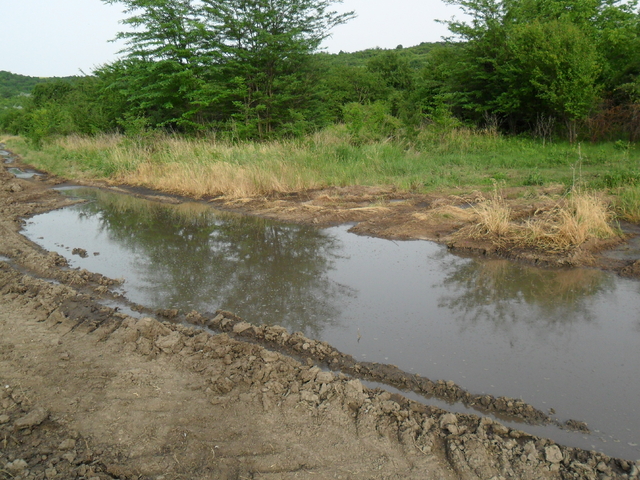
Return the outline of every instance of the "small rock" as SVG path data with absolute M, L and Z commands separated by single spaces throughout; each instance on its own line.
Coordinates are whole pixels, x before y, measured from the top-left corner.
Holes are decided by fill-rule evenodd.
M 311 382 L 315 380 L 317 376 L 321 371 L 318 367 L 313 367 L 307 370 L 303 370 L 300 374 L 300 379 L 304 382 Z
M 166 318 L 172 319 L 177 317 L 179 313 L 179 309 L 159 309 L 155 312 L 160 316 Z
M 7 463 L 4 469 L 13 475 L 17 475 L 22 473 L 28 466 L 27 462 L 22 459 L 17 459 L 12 462 Z
M 69 452 L 68 452 L 62 455 L 62 458 L 68 462 L 69 464 L 73 463 L 76 458 L 76 453 L 73 451 Z
M 70 438 L 64 441 L 60 444 L 58 448 L 61 450 L 70 450 L 74 449 L 76 445 L 76 441 L 75 440 Z
M 233 331 L 234 333 L 239 334 L 251 328 L 251 324 L 247 322 L 242 321 L 233 326 Z
M 274 362 L 278 360 L 279 356 L 277 352 L 275 352 L 268 350 L 264 350 L 261 354 L 262 359 L 267 363 Z
M 300 395 L 301 400 L 304 401 L 315 404 L 319 403 L 319 399 L 318 395 L 314 394 L 313 392 L 307 391 L 302 391 Z
M 181 350 L 184 345 L 182 337 L 179 332 L 175 331 L 168 335 L 160 337 L 156 340 L 156 344 L 163 352 L 168 353 L 177 353 Z
M 45 470 L 45 475 L 47 479 L 54 479 L 58 472 L 57 471 L 55 468 L 49 468 Z
M 10 421 L 10 417 L 8 415 L 4 414 L 2 415 L 0 415 L 0 424 L 5 424 L 9 422 Z
M 592 472 L 593 470 L 590 465 L 575 461 L 570 464 L 571 468 L 578 472 L 583 473 L 581 474 Z
M 361 382 L 357 379 L 353 379 L 345 383 L 345 403 L 352 409 L 357 409 L 361 407 L 364 402 L 365 398 L 364 393 L 364 388 Z
M 334 377 L 332 373 L 330 372 L 321 372 L 317 374 L 316 378 L 316 382 L 322 384 L 328 384 L 333 382 L 334 381 Z
M 24 189 L 18 184 L 13 184 L 8 187 L 8 191 L 12 192 L 13 193 L 18 193 L 22 191 Z
M 560 463 L 563 459 L 563 455 L 558 446 L 556 445 L 552 445 L 545 447 L 545 457 L 548 462 L 556 464 Z
M 422 429 L 424 433 L 427 433 L 432 428 L 435 423 L 434 419 L 430 417 L 426 417 L 422 424 Z
M 381 402 L 380 406 L 381 410 L 385 413 L 391 413 L 399 411 L 401 408 L 399 404 L 394 401 L 390 400 L 385 401 Z
M 81 257 L 82 258 L 87 258 L 88 256 L 88 254 L 86 250 L 81 248 L 73 248 L 72 253 L 72 255 L 77 255 Z
M 503 425 L 498 423 L 493 423 L 492 428 L 493 432 L 498 435 L 503 436 L 507 435 L 509 432 L 509 428 Z
M 590 433 L 590 431 L 586 422 L 577 421 L 573 419 L 569 420 L 565 423 L 566 427 L 572 430 L 578 431 L 586 433 Z
M 451 413 L 447 413 L 440 418 L 440 428 L 443 429 L 450 425 L 457 425 L 458 421 L 457 417 L 455 414 Z
M 19 419 L 14 423 L 15 427 L 19 429 L 28 428 L 39 425 L 48 418 L 49 414 L 46 410 L 41 407 L 37 407 L 29 413 L 23 417 Z

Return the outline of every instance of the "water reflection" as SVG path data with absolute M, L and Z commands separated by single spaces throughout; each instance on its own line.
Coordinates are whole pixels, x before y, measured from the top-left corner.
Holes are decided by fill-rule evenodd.
M 343 297 L 355 295 L 354 290 L 327 279 L 327 275 L 341 246 L 338 240 L 315 229 L 303 226 L 279 224 L 263 219 L 218 212 L 203 204 L 164 205 L 102 191 L 70 190 L 67 194 L 92 197 L 95 201 L 75 207 L 81 209 L 81 219 L 98 222 L 100 233 L 126 250 L 131 256 L 131 267 L 143 281 L 134 287 L 144 294 L 146 304 L 168 308 L 208 310 L 224 308 L 251 319 L 255 323 L 275 323 L 316 336 L 327 326 L 335 324 L 340 313 L 337 306 Z
M 562 329 L 572 322 L 591 322 L 595 320 L 592 305 L 598 296 L 616 290 L 613 276 L 597 270 L 586 269 L 548 270 L 515 264 L 506 260 L 488 260 L 462 263 L 457 262 L 450 265 L 441 286 L 447 287 L 448 294 L 440 298 L 439 306 L 447 308 L 456 313 L 456 317 L 465 322 L 491 321 L 495 328 L 504 329 L 518 322 L 522 322 L 544 328 L 537 330 Z

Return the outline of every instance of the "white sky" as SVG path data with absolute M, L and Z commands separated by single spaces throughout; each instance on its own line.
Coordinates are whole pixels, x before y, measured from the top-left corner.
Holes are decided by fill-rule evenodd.
M 119 45 L 109 42 L 121 28 L 118 21 L 124 18 L 121 5 L 112 6 L 103 4 L 100 0 L 0 0 L 0 10 L 3 23 L 0 32 L 0 70 L 31 76 L 66 76 L 92 72 L 95 67 L 115 60 Z M 349 52 L 375 47 L 394 48 L 399 44 L 407 47 L 428 41 L 437 41 L 448 32 L 443 25 L 436 23 L 434 19 L 450 19 L 457 11 L 454 7 L 445 5 L 439 0 L 344 0 L 343 4 L 335 7 L 341 11 L 355 10 L 359 17 L 334 29 L 332 37 L 324 43 L 330 53 Z

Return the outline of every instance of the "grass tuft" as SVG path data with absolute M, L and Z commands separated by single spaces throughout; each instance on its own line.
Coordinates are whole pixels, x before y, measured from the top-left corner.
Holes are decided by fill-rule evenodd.
M 523 222 L 511 221 L 511 211 L 495 188 L 492 197 L 480 203 L 473 208 L 476 216 L 474 225 L 460 231 L 460 235 L 466 235 L 478 239 L 487 239 L 501 247 L 509 246 L 523 247 L 549 251 L 566 251 L 576 248 L 592 239 L 608 239 L 618 235 L 611 225 L 613 213 L 601 195 L 591 192 L 572 190 L 569 196 L 550 208 L 540 211 Z
M 626 188 L 621 191 L 614 203 L 616 212 L 621 219 L 634 223 L 640 223 L 640 185 Z
M 494 186 L 493 192 L 490 198 L 485 200 L 474 206 L 472 208 L 476 215 L 477 221 L 471 236 L 474 238 L 485 237 L 490 237 L 499 239 L 508 235 L 512 232 L 513 228 L 511 221 L 511 210 L 499 193 L 497 186 Z

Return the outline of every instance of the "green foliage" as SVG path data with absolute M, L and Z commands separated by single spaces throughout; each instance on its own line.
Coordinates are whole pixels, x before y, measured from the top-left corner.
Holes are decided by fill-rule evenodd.
M 545 184 L 545 180 L 537 169 L 530 172 L 524 179 L 522 184 L 525 186 L 541 186 Z
M 625 220 L 636 223 L 640 223 L 640 185 L 635 185 L 621 190 L 618 197 L 614 202 L 615 210 L 620 217 Z
M 631 186 L 640 186 L 640 172 L 636 169 L 622 168 L 614 168 L 600 176 L 592 181 L 592 185 L 597 188 L 613 188 Z
M 72 76 L 64 79 L 32 77 L 23 75 L 15 74 L 5 71 L 0 71 L 0 99 L 29 95 L 36 85 L 50 81 L 63 80 L 69 80 L 73 78 Z
M 37 145 L 44 137 L 68 132 L 88 134 L 117 131 L 137 136 L 165 131 L 197 136 L 215 135 L 237 141 L 299 137 L 344 121 L 353 143 L 362 144 L 383 140 L 414 148 L 475 149 L 493 142 L 497 133 L 524 134 L 543 141 L 543 146 L 558 139 L 618 140 L 633 144 L 640 136 L 640 18 L 637 0 L 444 0 L 462 8 L 469 20 L 446 22 L 454 38 L 449 42 L 391 49 L 370 49 L 355 53 L 321 54 L 317 48 L 333 27 L 349 20 L 354 14 L 332 11 L 337 0 L 102 0 L 125 7 L 127 30 L 117 36 L 126 42 L 122 59 L 99 68 L 90 77 L 51 80 L 46 84 L 0 72 L 0 96 L 4 83 L 18 81 L 34 90 L 31 97 L 15 97 L 11 104 L 0 103 L 0 128 L 30 136 Z M 468 142 L 480 130 L 489 134 L 481 141 Z
M 107 3 L 122 3 L 131 16 L 124 22 L 135 29 L 119 34 L 119 38 L 127 40 L 126 59 L 117 65 L 105 67 L 98 75 L 112 82 L 109 87 L 119 92 L 130 105 L 130 110 L 135 116 L 148 118 L 151 126 L 176 130 L 197 131 L 214 126 L 231 129 L 238 138 L 269 138 L 277 134 L 293 134 L 307 130 L 314 104 L 319 100 L 314 88 L 317 82 L 312 67 L 311 56 L 332 27 L 351 19 L 352 13 L 340 14 L 331 10 L 334 0 L 227 0 L 103 0 Z
M 612 0 L 446 0 L 447 3 L 459 5 L 470 18 L 469 22 L 447 21 L 450 31 L 461 40 L 458 55 L 451 58 L 441 55 L 438 59 L 441 64 L 427 79 L 447 99 L 457 113 L 480 124 L 486 113 L 499 116 L 504 124 L 513 132 L 531 129 L 540 115 L 551 116 L 566 125 L 569 139 L 575 141 L 577 134 L 577 122 L 586 118 L 605 94 L 613 94 L 623 80 L 637 77 L 638 57 L 637 49 L 640 21 L 636 1 L 624 2 Z M 622 77 L 615 72 L 625 71 Z
M 343 114 L 348 133 L 351 135 L 352 142 L 357 145 L 378 141 L 382 141 L 392 139 L 399 133 L 401 126 L 401 122 L 390 114 L 388 105 L 382 102 L 375 102 L 368 105 L 364 105 L 357 103 L 350 103 L 345 105 Z

